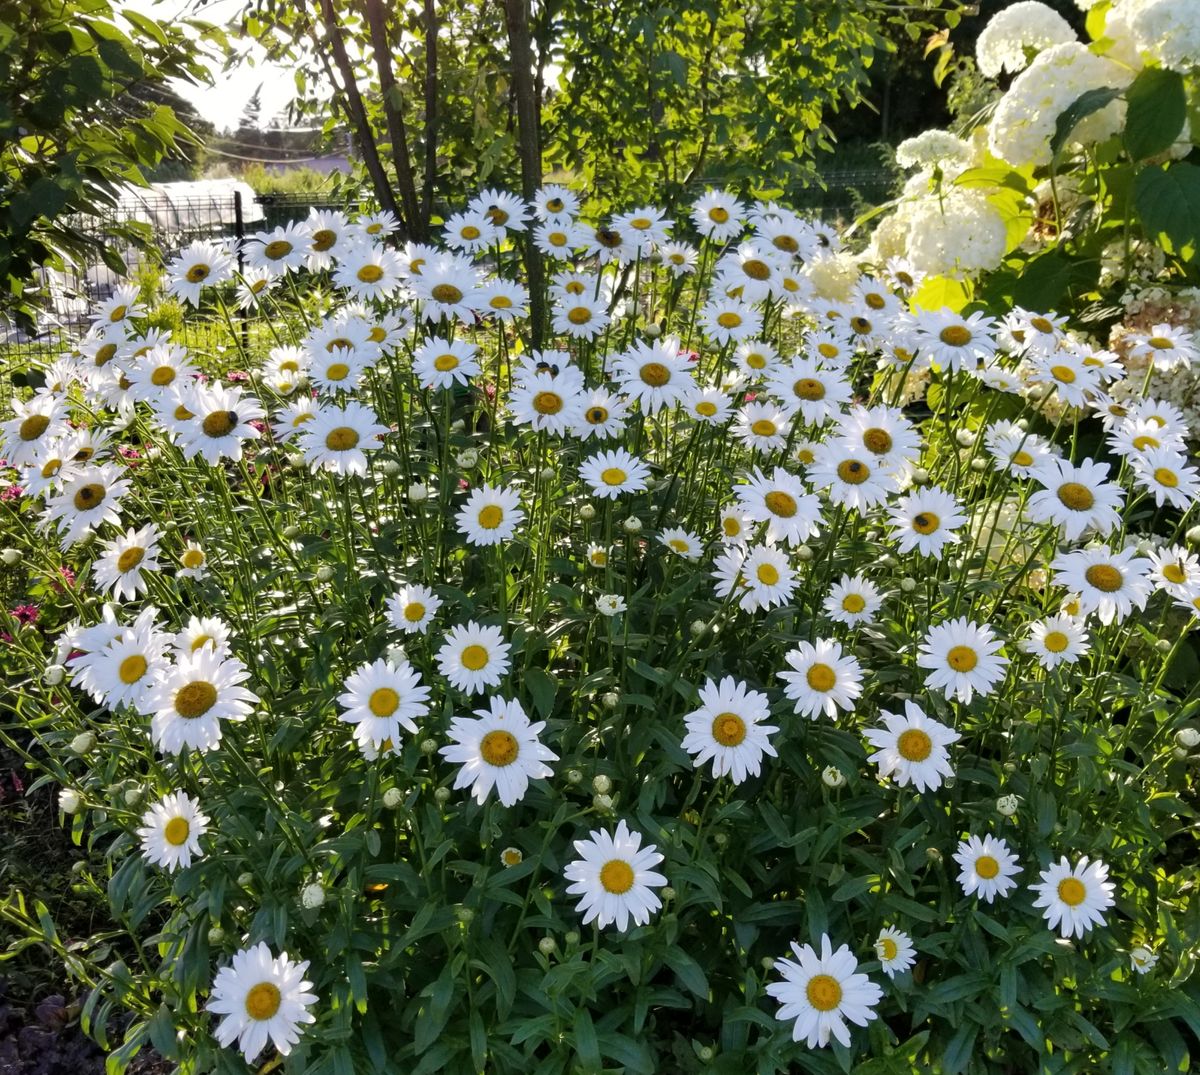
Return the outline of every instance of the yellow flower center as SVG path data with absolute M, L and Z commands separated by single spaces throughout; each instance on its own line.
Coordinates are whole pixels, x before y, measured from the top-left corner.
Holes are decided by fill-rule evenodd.
M 459 359 L 453 354 L 447 353 L 437 357 L 433 362 L 434 368 L 440 372 L 448 372 L 460 366 Z
M 168 365 L 155 368 L 151 374 L 150 379 L 151 383 L 157 387 L 163 387 L 172 383 L 177 378 L 176 370 L 172 367 Z
M 211 270 L 209 265 L 202 263 L 198 263 L 186 271 L 185 278 L 189 283 L 199 283 L 207 278 Z
M 1046 650 L 1053 653 L 1062 653 L 1069 647 L 1069 638 L 1064 632 L 1055 630 L 1047 632 L 1044 636 L 1043 643 Z
M 481 234 L 480 229 L 474 226 L 469 224 L 462 227 L 460 233 L 461 237 L 468 241 L 473 241 L 479 238 Z
M 337 235 L 335 231 L 331 229 L 319 229 L 312 234 L 312 249 L 318 252 L 325 252 L 332 248 L 337 239 Z
M 652 225 L 652 221 L 646 217 L 638 217 L 630 220 L 630 226 L 638 230 L 648 230 Z
M 1057 891 L 1060 900 L 1069 906 L 1074 907 L 1084 902 L 1087 894 L 1085 885 L 1076 877 L 1069 876 L 1059 882 Z
M 480 743 L 480 752 L 484 761 L 495 767 L 504 767 L 516 762 L 519 752 L 519 745 L 517 740 L 511 733 L 501 730 L 493 730 L 484 735 Z
M 770 586 L 776 585 L 779 582 L 780 574 L 777 568 L 773 565 L 769 563 L 762 563 L 756 569 L 756 575 L 760 583 Z
M 819 1012 L 827 1012 L 835 1010 L 841 1002 L 843 995 L 843 991 L 839 982 L 832 976 L 828 974 L 818 974 L 810 978 L 806 986 L 806 996 L 811 1006 Z
M 609 414 L 607 408 L 598 405 L 592 407 L 587 410 L 585 416 L 588 422 L 593 425 L 600 425 L 607 421 Z
M 186 843 L 190 834 L 190 827 L 188 821 L 182 817 L 173 817 L 167 823 L 164 828 L 163 834 L 166 841 L 173 846 L 180 846 Z
M 745 360 L 746 364 L 751 368 L 757 370 L 761 370 L 765 368 L 767 364 L 767 359 L 761 352 L 752 352 L 746 355 Z
M 125 658 L 118 667 L 118 675 L 122 683 L 130 685 L 140 680 L 147 670 L 148 665 L 146 660 L 141 654 L 134 654 Z
M 821 356 L 827 359 L 832 359 L 836 357 L 840 354 L 840 349 L 837 345 L 827 342 L 823 342 L 818 344 L 816 349 Z
M 874 310 L 883 310 L 886 306 L 886 299 L 878 293 L 869 293 L 864 296 L 864 301 L 867 306 Z
M 334 451 L 346 451 L 356 448 L 359 442 L 359 433 L 351 427 L 338 427 L 328 433 L 325 442 L 327 449 Z
M 19 435 L 21 440 L 27 442 L 35 440 L 43 434 L 50 425 L 50 420 L 47 415 L 35 414 L 24 419 L 19 428 Z
M 506 310 L 512 308 L 513 304 L 511 299 L 508 295 L 498 294 L 491 297 L 489 304 L 491 308 L 499 310 Z
M 372 692 L 368 700 L 368 707 L 375 716 L 383 718 L 389 717 L 395 712 L 399 705 L 400 699 L 398 692 L 388 687 L 381 687 Z
M 561 396 L 551 391 L 543 391 L 534 395 L 533 406 L 536 411 L 543 415 L 553 415 L 559 413 L 563 408 L 564 404 Z
M 205 434 L 214 438 L 223 437 L 231 433 L 238 423 L 238 417 L 235 411 L 217 411 L 209 414 L 202 420 L 202 428 Z
M 618 895 L 628 892 L 634 884 L 634 873 L 632 868 L 625 860 L 614 859 L 605 863 L 601 868 L 599 876 L 601 885 L 607 892 Z
M 940 527 L 940 518 L 937 514 L 930 512 L 920 512 L 912 518 L 912 527 L 918 534 L 927 535 L 934 533 Z
M 854 614 L 861 613 L 865 608 L 866 603 L 864 598 L 860 595 L 855 593 L 850 593 L 845 596 L 842 601 L 842 609 L 847 612 Z
M 348 376 L 350 369 L 346 363 L 336 362 L 327 367 L 326 372 L 326 378 L 331 381 L 339 381 L 344 379 Z
M 772 240 L 775 247 L 788 253 L 795 254 L 799 249 L 799 243 L 797 239 L 790 235 L 779 235 Z
M 639 372 L 641 380 L 646 384 L 652 387 L 660 387 L 666 384 L 670 379 L 671 373 L 666 365 L 656 362 L 650 362 L 643 365 Z
M 1095 503 L 1095 496 L 1087 486 L 1076 482 L 1067 482 L 1060 486 L 1057 491 L 1058 498 L 1063 505 L 1072 511 L 1086 511 L 1091 509 Z
M 40 473 L 42 478 L 50 478 L 56 476 L 61 469 L 63 461 L 57 457 L 46 462 L 41 469 Z
M 261 982 L 252 987 L 246 995 L 245 1004 L 246 1013 L 253 1019 L 257 1021 L 263 1021 L 271 1019 L 278 1011 L 281 1005 L 281 995 L 277 986 L 269 982 Z
M 547 210 L 551 213 L 559 213 L 563 211 L 565 207 L 564 200 L 558 197 L 553 197 L 547 200 L 546 205 Z
M 742 325 L 742 319 L 741 315 L 733 311 L 726 311 L 717 316 L 716 320 L 719 326 L 726 329 L 731 329 Z
M 478 522 L 481 527 L 488 530 L 493 530 L 497 528 L 503 520 L 504 515 L 502 509 L 498 506 L 494 504 L 488 504 L 481 509 L 478 515 Z
M 523 854 L 519 849 L 509 848 L 501 853 L 501 860 L 503 864 L 508 867 L 514 867 L 520 865 L 523 860 Z
M 179 689 L 174 696 L 174 707 L 179 716 L 189 719 L 199 718 L 209 711 L 217 701 L 217 692 L 215 687 L 206 681 L 194 681 Z
M 850 326 L 855 333 L 861 335 L 869 334 L 873 330 L 873 325 L 871 321 L 861 316 L 852 316 L 849 321 Z
M 293 244 L 283 239 L 277 239 L 266 244 L 264 250 L 266 257 L 272 260 L 277 260 L 284 257 L 293 251 Z
M 1012 454 L 1010 461 L 1018 466 L 1027 467 L 1031 466 L 1034 461 L 1033 456 L 1029 453 L 1023 450 L 1018 450 Z
M 592 312 L 587 306 L 577 306 L 570 309 L 567 315 L 567 320 L 574 325 L 586 325 L 592 318 Z
M 499 226 L 506 224 L 509 218 L 509 214 L 497 206 L 493 206 L 487 210 L 486 215 L 491 222 Z
M 887 431 L 880 428 L 870 428 L 863 433 L 863 443 L 871 452 L 877 455 L 884 455 L 893 449 L 893 439 Z
M 128 312 L 128 307 L 125 305 L 119 305 L 114 308 L 110 315 L 110 321 L 115 323 L 124 319 Z
M 100 367 L 104 365 L 114 357 L 118 349 L 116 343 L 107 343 L 96 350 L 94 361 L 95 366 Z
M 86 511 L 96 508 L 106 497 L 106 488 L 101 483 L 89 483 L 78 490 L 73 499 L 76 509 L 80 511 Z
M 627 475 L 625 471 L 618 467 L 609 467 L 604 470 L 601 475 L 601 479 L 606 485 L 614 487 L 623 484 L 627 479 Z
M 718 409 L 715 403 L 705 400 L 696 404 L 695 411 L 700 415 L 706 417 L 711 417 L 715 415 Z
M 1175 345 L 1173 341 L 1168 338 L 1160 336 L 1153 336 L 1148 339 L 1147 344 L 1156 349 L 1163 349 L 1161 350 L 1173 349 Z
M 372 326 L 368 336 L 371 342 L 376 343 L 381 343 L 387 338 L 387 329 L 380 325 Z
M 1070 367 L 1063 365 L 1055 365 L 1050 368 L 1051 375 L 1058 381 L 1062 383 L 1069 384 L 1074 383 L 1076 379 L 1076 373 Z
M 712 734 L 715 741 L 726 748 L 735 747 L 742 743 L 746 737 L 747 731 L 745 721 L 738 715 L 731 712 L 724 712 L 717 715 L 712 722 Z
M 438 302 L 448 304 L 455 304 L 461 302 L 463 298 L 463 292 L 457 287 L 452 284 L 446 283 L 442 283 L 434 286 L 431 290 L 431 297 Z
M 178 421 L 186 421 L 195 417 L 193 413 L 188 410 L 184 405 L 178 405 L 173 412 L 173 418 Z
M 824 693 L 832 690 L 837 681 L 836 673 L 830 665 L 818 662 L 812 665 L 806 673 L 806 680 L 810 688 L 816 691 Z
M 720 206 L 714 206 L 708 210 L 708 215 L 709 219 L 716 223 L 721 224 L 728 222 L 730 215 L 726 209 Z
M 1110 564 L 1093 564 L 1085 572 L 1085 579 L 1094 588 L 1107 593 L 1119 591 L 1123 584 L 1123 576 L 1120 570 Z
M 461 655 L 461 662 L 466 669 L 473 671 L 479 671 L 488 663 L 489 655 L 485 647 L 478 644 L 471 644 L 464 648 Z
M 118 558 L 116 564 L 118 571 L 122 573 L 127 573 L 141 563 L 145 555 L 145 549 L 141 547 L 131 547 L 123 552 Z
M 1041 333 L 1053 333 L 1055 327 L 1050 320 L 1044 317 L 1036 316 L 1030 319 L 1031 326 Z
M 793 392 L 798 398 L 808 401 L 819 401 L 825 397 L 826 391 L 824 384 L 815 378 L 802 378 L 795 381 L 793 385 Z
M 775 423 L 768 419 L 760 419 L 751 424 L 751 429 L 754 434 L 764 437 L 774 436 L 778 431 Z
M 763 261 L 756 259 L 750 259 L 742 263 L 742 269 L 745 275 L 755 280 L 761 281 L 769 279 L 770 275 L 770 267 Z
M 681 554 L 687 554 L 690 550 L 690 546 L 685 540 L 677 538 L 673 538 L 668 541 L 669 547 Z
M 1000 867 L 998 860 L 994 857 L 986 854 L 978 857 L 975 863 L 975 872 L 981 878 L 990 880 L 999 875 Z
M 554 231 L 547 234 L 547 240 L 550 245 L 558 247 L 565 246 L 568 240 L 566 233 L 559 231 Z
M 186 569 L 194 569 L 199 567 L 205 562 L 205 555 L 200 549 L 186 549 L 181 558 L 181 562 Z
M 361 282 L 372 284 L 377 283 L 384 277 L 384 271 L 381 266 L 374 264 L 366 264 L 359 268 L 356 274 L 357 279 Z
M 1174 488 L 1178 486 L 1179 482 L 1178 474 L 1166 467 L 1159 467 L 1153 472 L 1153 476 L 1156 482 L 1161 485 L 1168 488 Z
M 870 477 L 870 469 L 863 462 L 856 460 L 846 460 L 838 465 L 836 472 L 838 476 L 844 483 L 856 485 L 864 483 Z
M 907 761 L 917 763 L 925 761 L 932 752 L 933 744 L 931 738 L 925 731 L 915 728 L 910 728 L 900 734 L 897 740 L 897 749 L 900 755 Z
M 975 650 L 969 646 L 959 645 L 951 648 L 947 654 L 947 660 L 950 666 L 958 673 L 967 673 L 971 671 L 977 666 L 979 658 Z
M 788 493 L 781 490 L 773 490 L 764 495 L 764 504 L 773 514 L 782 518 L 790 518 L 796 515 L 798 508 L 798 501 Z
M 212 648 L 216 648 L 215 640 L 211 635 L 205 634 L 200 634 L 194 638 L 191 644 L 191 652 L 195 652 L 205 646 L 211 644 Z
M 1163 577 L 1169 582 L 1176 585 L 1183 584 L 1186 580 L 1187 576 L 1183 566 L 1178 563 L 1171 563 L 1163 566 L 1162 571 Z
M 898 954 L 898 946 L 895 940 L 890 937 L 882 937 L 878 943 L 878 951 L 883 962 L 889 962 L 895 959 Z
M 958 347 L 964 346 L 972 340 L 972 334 L 966 326 L 960 325 L 951 325 L 943 329 L 939 335 L 940 340 L 947 345 Z
M 413 601 L 409 603 L 404 609 L 403 614 L 404 618 L 407 622 L 414 623 L 420 622 L 424 617 L 426 612 L 426 606 L 422 603 Z
M 1132 446 L 1139 451 L 1144 451 L 1150 448 L 1157 448 L 1161 446 L 1161 442 L 1156 438 L 1152 436 L 1143 434 L 1136 437 L 1132 442 Z

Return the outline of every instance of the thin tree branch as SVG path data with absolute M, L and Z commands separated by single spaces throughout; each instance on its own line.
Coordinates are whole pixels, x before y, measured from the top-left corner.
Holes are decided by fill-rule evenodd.
M 437 173 L 438 115 L 438 47 L 437 43 L 438 23 L 434 0 L 424 0 L 425 58 L 424 105 L 425 115 L 424 131 L 425 137 L 424 168 L 422 200 L 423 223 L 427 227 L 432 214 L 433 197 Z

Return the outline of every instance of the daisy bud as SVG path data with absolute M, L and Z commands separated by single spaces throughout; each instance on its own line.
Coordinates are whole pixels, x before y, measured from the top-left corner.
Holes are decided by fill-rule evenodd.
M 381 469 L 386 476 L 393 477 L 400 473 L 401 469 L 401 464 L 396 459 L 388 459 L 383 461 Z
M 583 774 L 578 770 L 573 769 L 567 771 L 566 778 L 569 784 L 575 785 L 579 784 L 583 778 Z
M 1186 760 L 1188 757 L 1188 752 L 1184 747 L 1177 746 L 1172 749 L 1173 757 L 1177 760 Z
M 82 800 L 80 795 L 75 789 L 65 788 L 60 791 L 58 802 L 60 810 L 66 814 L 74 814 L 79 810 Z
M 207 939 L 210 946 L 215 947 L 220 945 L 223 941 L 225 937 L 225 931 L 219 926 L 213 926 L 208 930 Z
M 774 969 L 775 963 L 774 957 L 765 956 L 760 959 L 760 965 L 764 971 L 768 972 Z
M 1019 798 L 1014 794 L 1007 794 L 998 798 L 996 804 L 997 811 L 1001 816 L 1010 817 L 1016 813 L 1019 806 Z
M 417 482 L 409 486 L 408 493 L 409 500 L 414 503 L 419 503 L 425 501 L 429 495 L 428 487 L 424 483 Z
M 464 906 L 456 909 L 456 916 L 459 922 L 465 925 L 469 925 L 474 921 L 475 913 L 473 909 Z
M 450 788 L 440 787 L 434 791 L 434 797 L 436 802 L 443 805 L 448 802 L 451 796 Z
M 976 457 L 971 460 L 970 465 L 971 470 L 977 473 L 983 473 L 987 468 L 988 464 L 982 457 Z
M 602 697 L 601 701 L 605 708 L 610 709 L 616 709 L 620 702 L 620 696 L 613 692 L 607 692 Z
M 866 532 L 865 537 L 866 542 L 871 543 L 877 543 L 880 539 L 880 534 L 878 530 L 871 529 Z
M 243 872 L 237 876 L 237 883 L 239 887 L 245 888 L 250 886 L 254 880 L 254 875 L 250 872 Z
M 60 684 L 65 677 L 65 666 L 58 664 L 52 664 L 47 667 L 43 674 L 43 680 L 46 685 L 51 686 L 56 686 Z
M 77 877 L 81 876 L 88 870 L 88 864 L 86 860 L 80 859 L 71 864 L 71 874 Z
M 295 472 L 300 472 L 306 470 L 308 465 L 305 459 L 301 455 L 289 460 L 287 465 L 289 469 Z
M 423 754 L 432 755 L 437 749 L 437 742 L 432 739 L 425 739 L 420 744 L 420 749 Z
M 543 937 L 538 944 L 539 951 L 546 956 L 550 956 L 555 951 L 557 944 L 553 937 Z
M 97 737 L 92 731 L 85 731 L 73 738 L 70 745 L 70 749 L 75 753 L 81 755 L 87 754 L 95 748 L 97 744 Z
M 0 551 L 0 561 L 7 566 L 13 566 L 21 561 L 22 555 L 21 551 L 15 548 L 9 547 Z
M 318 581 L 323 583 L 328 582 L 333 578 L 335 573 L 333 567 L 329 565 L 321 565 L 316 572 L 316 577 Z
M 708 625 L 705 621 L 697 620 L 690 625 L 690 632 L 693 638 L 700 639 L 708 632 Z
M 1170 653 L 1173 647 L 1173 643 L 1167 639 L 1158 639 L 1155 644 L 1155 648 L 1157 652 L 1164 655 Z
M 459 453 L 456 458 L 456 462 L 459 467 L 463 469 L 468 469 L 474 467 L 478 461 L 478 451 L 472 448 L 468 448 Z
M 607 811 L 612 809 L 613 805 L 613 801 L 612 797 L 606 794 L 596 794 L 593 799 L 593 805 L 595 809 L 602 811 Z
M 796 551 L 797 559 L 803 562 L 809 562 L 814 558 L 815 554 L 814 550 L 806 544 L 800 546 Z
M 158 461 L 162 456 L 162 450 L 156 446 L 151 446 L 146 450 L 145 455 L 146 459 L 151 462 Z
M 900 587 L 903 592 L 908 593 L 914 592 L 917 587 L 917 583 L 915 579 L 906 576 L 900 580 Z
M 724 847 L 728 844 L 729 838 L 727 834 L 723 832 L 719 832 L 713 837 L 714 843 L 717 847 Z
M 1049 391 L 1048 386 L 1038 385 L 1034 385 L 1027 390 L 1027 396 L 1031 401 L 1038 402 L 1045 398 Z
M 1192 748 L 1200 744 L 1200 730 L 1190 727 L 1180 729 L 1177 733 L 1175 737 L 1178 744 L 1183 747 Z
M 572 930 L 567 932 L 564 936 L 564 941 L 568 946 L 572 946 L 578 944 L 580 939 L 580 934 L 576 931 Z
M 1200 526 L 1195 526 L 1187 529 L 1185 536 L 1187 543 L 1194 545 L 1200 545 Z
M 502 864 L 507 868 L 515 867 L 521 864 L 523 860 L 523 853 L 519 848 L 513 847 L 508 847 L 502 851 L 500 856 Z
M 824 784 L 831 789 L 835 789 L 843 786 L 846 782 L 846 778 L 840 769 L 834 766 L 826 766 L 822 772 L 822 779 Z
M 580 518 L 585 521 L 590 521 L 594 519 L 597 513 L 595 507 L 590 504 L 585 504 L 580 507 L 579 512 Z
M 656 339 L 662 336 L 662 327 L 655 323 L 649 323 L 644 327 L 643 334 L 650 339 Z
M 542 482 L 548 483 L 556 477 L 556 471 L 550 467 L 546 467 L 541 470 L 539 476 Z
M 133 787 L 125 790 L 123 795 L 124 801 L 127 806 L 133 806 L 142 798 L 143 792 L 140 787 Z
M 915 468 L 912 472 L 912 479 L 914 484 L 921 485 L 928 484 L 930 477 L 928 470 L 924 468 Z
M 892 555 L 888 554 L 880 558 L 880 564 L 885 567 L 891 569 L 898 566 L 898 560 Z
M 301 893 L 301 905 L 306 909 L 312 910 L 321 907 L 324 903 L 326 899 L 326 894 L 324 888 L 318 883 L 312 883 L 304 887 Z
M 601 774 L 593 778 L 592 785 L 595 792 L 602 794 L 606 794 L 610 792 L 612 788 L 612 781 L 607 775 Z
M 385 808 L 394 810 L 400 807 L 403 802 L 404 796 L 400 789 L 393 787 L 387 789 L 382 797 L 382 801 Z
M 1146 973 L 1158 963 L 1158 955 L 1146 947 L 1140 946 L 1132 949 L 1129 954 L 1132 969 L 1140 974 Z
M 386 660 L 394 664 L 398 664 L 406 658 L 406 654 L 403 646 L 398 643 L 393 643 L 386 649 Z
M 1030 426 L 1030 422 L 1027 418 L 1021 417 L 1014 424 L 1023 432 L 1027 432 Z
M 955 440 L 960 447 L 967 448 L 972 446 L 976 440 L 976 434 L 969 429 L 964 428 L 955 432 Z
M 634 534 L 640 532 L 642 528 L 642 522 L 637 516 L 631 516 L 624 521 L 623 528 L 627 533 Z
M 709 1062 L 714 1058 L 715 1054 L 714 1050 L 710 1046 L 705 1046 L 698 1050 L 698 1057 L 703 1062 Z
M 930 847 L 926 849 L 926 857 L 929 862 L 934 863 L 939 863 L 943 860 L 943 856 L 940 850 L 935 847 Z
M 293 540 L 299 537 L 302 531 L 300 527 L 294 524 L 291 524 L 283 529 L 282 533 L 285 538 L 289 540 Z
M 665 886 L 660 891 L 661 898 L 665 901 L 671 900 L 675 898 L 677 894 L 675 889 L 671 886 Z

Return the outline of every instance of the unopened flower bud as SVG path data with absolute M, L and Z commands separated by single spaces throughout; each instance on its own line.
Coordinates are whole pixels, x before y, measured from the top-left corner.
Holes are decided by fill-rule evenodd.
M 13 566 L 20 562 L 22 558 L 22 551 L 13 547 L 8 547 L 0 551 L 0 561 L 6 566 Z
M 463 906 L 457 908 L 455 913 L 458 921 L 464 925 L 469 925 L 473 922 L 475 915 L 474 909 Z
M 125 790 L 123 794 L 124 801 L 127 806 L 135 806 L 142 797 L 144 791 L 139 787 L 133 787 Z
M 614 692 L 606 692 L 601 699 L 603 706 L 608 709 L 615 709 L 620 703 L 620 696 Z
M 312 910 L 321 907 L 324 903 L 326 899 L 326 894 L 323 886 L 318 883 L 312 883 L 304 887 L 301 893 L 301 905 L 306 909 Z
M 987 468 L 988 465 L 986 460 L 980 457 L 976 457 L 971 460 L 970 464 L 970 468 L 973 472 L 980 473 L 984 472 Z
M 550 956 L 555 950 L 557 946 L 556 940 L 552 937 L 547 936 L 542 938 L 538 943 L 539 951 L 546 956 Z
M 1188 756 L 1188 750 L 1180 746 L 1174 746 L 1172 750 L 1173 757 L 1177 760 L 1186 760 Z
M 809 562 L 813 560 L 815 553 L 811 546 L 804 544 L 797 548 L 796 553 L 797 559 L 802 562 Z
M 914 484 L 921 485 L 928 484 L 930 477 L 928 470 L 919 466 L 912 471 L 912 479 Z
M 322 565 L 316 569 L 316 577 L 318 581 L 324 583 L 328 582 L 333 578 L 335 573 L 334 568 L 330 565 Z
M 219 946 L 224 941 L 225 935 L 225 931 L 219 926 L 213 926 L 208 930 L 207 939 L 209 945 L 213 947 Z
M 547 483 L 553 481 L 556 476 L 556 472 L 554 468 L 550 467 L 545 467 L 540 471 L 539 476 L 542 482 Z
M 585 504 L 580 507 L 579 512 L 580 518 L 585 521 L 590 521 L 594 519 L 597 513 L 595 507 L 590 504 Z
M 722 848 L 728 845 L 729 839 L 728 835 L 723 832 L 719 832 L 714 835 L 713 840 L 716 846 Z
M 676 897 L 677 893 L 673 886 L 664 886 L 660 891 L 660 896 L 664 901 L 668 901 L 672 900 Z
M 97 744 L 97 737 L 91 730 L 82 732 L 73 738 L 70 745 L 70 749 L 75 753 L 81 755 L 87 754 L 95 748 Z
M 580 934 L 576 931 L 572 930 L 567 932 L 564 936 L 564 941 L 568 946 L 572 946 L 578 944 L 580 939 Z
M 400 789 L 392 786 L 385 791 L 382 798 L 382 802 L 385 808 L 394 810 L 400 807 L 404 800 L 404 796 Z
M 478 451 L 473 448 L 468 448 L 459 453 L 456 459 L 457 465 L 461 468 L 466 469 L 474 467 L 478 461 Z
M 65 675 L 65 669 L 63 665 L 59 664 L 52 664 L 47 667 L 43 674 L 43 682 L 49 686 L 56 686 L 63 682 Z
M 381 469 L 386 476 L 393 477 L 400 473 L 402 469 L 400 462 L 394 459 L 388 459 L 383 461 Z
M 846 782 L 846 778 L 843 772 L 836 767 L 831 765 L 824 768 L 822 772 L 822 779 L 824 784 L 831 789 L 835 789 L 843 786 Z
M 1155 644 L 1155 648 L 1157 652 L 1164 655 L 1170 653 L 1173 647 L 1173 643 L 1167 639 L 1158 639 Z
M 1200 545 L 1200 525 L 1189 528 L 1186 532 L 1185 538 L 1188 543 L 1194 545 Z
M 1200 731 L 1192 727 L 1186 727 L 1180 729 L 1175 736 L 1176 741 L 1181 746 L 1189 748 L 1193 748 L 1200 744 Z
M 642 523 L 640 519 L 634 515 L 624 520 L 623 525 L 623 529 L 628 533 L 632 534 L 640 532 L 642 528 Z
M 599 774 L 592 779 L 592 786 L 594 791 L 601 794 L 606 794 L 610 792 L 612 788 L 612 781 L 607 775 Z
M 611 796 L 606 794 L 596 794 L 593 798 L 593 805 L 595 809 L 602 811 L 607 811 L 612 809 L 613 805 L 613 800 Z
M 583 775 L 579 770 L 575 769 L 567 770 L 566 777 L 569 784 L 576 785 L 582 781 Z
M 451 792 L 449 788 L 444 787 L 440 787 L 435 790 L 434 795 L 435 800 L 438 804 L 443 805 L 451 799 Z
M 250 872 L 246 871 L 239 874 L 237 878 L 237 883 L 239 887 L 245 888 L 250 886 L 254 880 L 254 875 Z
M 698 639 L 704 637 L 708 630 L 708 624 L 702 620 L 694 620 L 690 626 L 690 632 L 693 638 Z
M 930 847 L 926 849 L 926 858 L 932 863 L 940 863 L 943 859 L 942 851 L 935 847 Z
M 915 579 L 906 576 L 900 580 L 900 587 L 903 592 L 907 593 L 911 593 L 915 591 L 917 587 L 917 583 Z
M 65 788 L 60 791 L 58 801 L 60 810 L 64 813 L 69 815 L 77 812 L 81 806 L 82 800 L 80 795 L 75 789 Z
M 998 798 L 996 804 L 997 811 L 1001 816 L 1008 817 L 1012 816 L 1017 812 L 1019 805 L 1019 798 L 1014 794 L 1007 794 Z
M 960 447 L 967 448 L 972 446 L 976 440 L 976 435 L 972 430 L 965 428 L 961 428 L 955 432 L 955 440 Z
M 438 746 L 437 741 L 431 738 L 427 738 L 421 741 L 419 748 L 422 753 L 428 755 L 434 754 Z
M 775 960 L 769 956 L 763 956 L 760 961 L 760 965 L 764 971 L 772 971 L 775 965 Z
M 409 486 L 408 493 L 408 497 L 411 502 L 416 503 L 422 502 L 428 498 L 429 492 L 428 488 L 424 483 L 417 482 Z
M 711 1061 L 714 1058 L 715 1054 L 714 1050 L 710 1046 L 705 1046 L 698 1050 L 698 1056 L 701 1061 L 706 1063 Z
M 299 537 L 302 532 L 301 528 L 298 525 L 290 524 L 283 529 L 282 533 L 285 538 L 289 540 L 294 540 Z
M 643 330 L 645 336 L 650 339 L 656 339 L 662 336 L 662 328 L 656 323 L 648 323 Z

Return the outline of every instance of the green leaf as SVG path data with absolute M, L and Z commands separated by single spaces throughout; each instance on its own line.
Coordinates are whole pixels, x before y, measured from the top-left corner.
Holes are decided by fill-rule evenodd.
M 1133 160 L 1142 160 L 1160 153 L 1169 148 L 1180 135 L 1187 115 L 1187 101 L 1182 77 L 1176 72 L 1147 67 L 1126 91 L 1126 99 L 1128 104 L 1123 139 L 1126 151 Z
M 946 1075 L 956 1075 L 965 1070 L 970 1060 L 979 1028 L 976 1024 L 965 1023 L 959 1027 L 947 1046 L 942 1063 L 942 1069 Z
M 531 667 L 526 671 L 524 679 L 525 685 L 531 696 L 534 708 L 540 717 L 544 719 L 548 718 L 552 712 L 557 691 L 557 681 L 548 673 L 541 668 Z
M 1146 168 L 1135 177 L 1133 199 L 1136 212 L 1148 237 L 1157 240 L 1166 250 L 1189 262 L 1194 260 L 1200 245 L 1200 167 L 1183 161 L 1176 161 L 1164 167 Z
M 1050 143 L 1051 158 L 1057 158 L 1070 139 L 1071 134 L 1083 119 L 1105 107 L 1123 93 L 1122 89 L 1115 87 L 1099 87 L 1085 92 L 1058 116 L 1055 132 Z
M 1069 291 L 1081 293 L 1094 288 L 1099 277 L 1100 263 L 1096 258 L 1072 258 L 1059 247 L 1053 247 L 1025 263 L 1012 285 L 1012 302 L 1032 310 L 1047 311 L 1058 306 Z
M 924 281 L 913 297 L 912 302 L 913 306 L 919 309 L 935 311 L 944 307 L 956 312 L 961 311 L 971 299 L 970 282 L 956 280 L 942 276 L 935 276 Z
M 665 954 L 664 961 L 675 973 L 683 985 L 690 991 L 702 999 L 707 999 L 709 992 L 709 986 L 705 973 L 697 961 L 678 947 L 671 947 Z
M 576 1010 L 574 1022 L 574 1045 L 585 1075 L 595 1075 L 601 1067 L 601 1057 L 595 1027 L 587 1008 L 581 1007 Z

